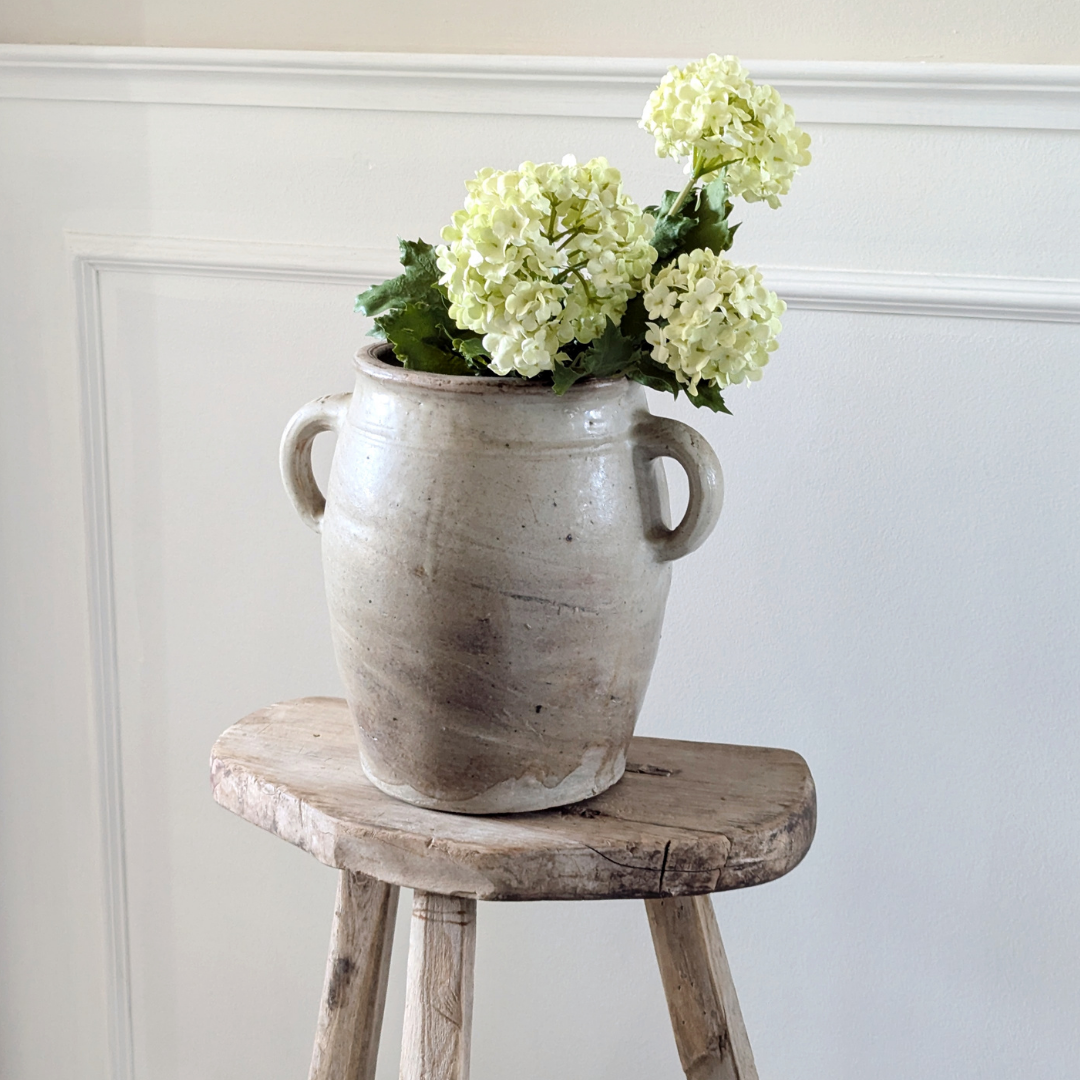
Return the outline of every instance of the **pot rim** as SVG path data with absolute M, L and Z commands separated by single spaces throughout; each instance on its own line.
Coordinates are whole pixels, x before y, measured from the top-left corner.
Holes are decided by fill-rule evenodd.
M 379 354 L 392 349 L 388 342 L 380 341 L 362 346 L 354 356 L 354 365 L 357 370 L 380 380 L 433 390 L 471 394 L 509 394 L 529 396 L 543 396 L 561 400 L 584 393 L 623 387 L 630 381 L 624 376 L 585 379 L 574 384 L 563 395 L 556 397 L 552 387 L 516 377 L 455 375 L 434 373 L 412 370 L 383 362 Z

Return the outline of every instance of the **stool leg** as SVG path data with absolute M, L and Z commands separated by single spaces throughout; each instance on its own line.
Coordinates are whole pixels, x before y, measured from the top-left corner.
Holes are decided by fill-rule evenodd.
M 716 920 L 709 895 L 645 900 L 646 908 L 682 1067 L 688 1080 L 759 1080 Z
M 342 869 L 339 880 L 330 947 L 309 1080 L 374 1080 L 399 892 L 398 888 L 362 874 Z
M 415 891 L 412 917 L 400 1076 L 401 1080 L 468 1080 L 471 1034 L 476 926 L 476 900 Z

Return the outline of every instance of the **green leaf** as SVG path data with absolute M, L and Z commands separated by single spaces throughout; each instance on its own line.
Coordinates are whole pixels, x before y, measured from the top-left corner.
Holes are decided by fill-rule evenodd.
M 684 394 L 691 403 L 697 407 L 705 407 L 717 412 L 730 413 L 717 386 L 712 383 L 699 382 L 696 395 L 690 395 L 685 384 L 679 382 L 674 372 L 665 365 L 659 364 L 650 357 L 641 354 L 634 368 L 626 372 L 629 378 L 657 391 L 670 393 L 677 398 L 680 393 Z
M 625 337 L 620 327 L 609 320 L 603 334 L 589 343 L 576 359 L 575 366 L 580 368 L 584 374 L 601 378 L 610 377 L 623 373 L 635 360 L 638 350 L 637 344 Z
M 628 374 L 631 379 L 657 391 L 670 393 L 676 398 L 682 387 L 672 370 L 663 365 L 659 364 L 650 357 L 645 355 L 641 355 L 636 365 Z
M 692 200 L 688 200 L 676 215 L 669 217 L 670 210 L 678 197 L 679 192 L 666 191 L 660 205 L 646 207 L 646 212 L 652 214 L 656 220 L 656 225 L 652 243 L 657 252 L 657 265 L 666 262 L 684 248 L 683 241 L 685 237 L 697 223 L 697 217 L 687 209 L 691 206 Z
M 738 225 L 729 225 L 728 218 L 732 210 L 723 174 L 701 189 L 694 213 L 697 219 L 696 225 L 683 236 L 681 250 L 687 252 L 700 248 L 707 248 L 718 254 L 730 249 Z
M 620 326 L 609 320 L 600 336 L 573 353 L 568 363 L 556 365 L 551 374 L 555 393 L 562 394 L 577 381 L 586 377 L 609 378 L 628 373 L 637 362 L 640 352 L 639 341 L 625 337 Z M 567 351 L 573 348 L 575 343 L 567 346 Z
M 488 367 L 491 358 L 489 352 L 484 348 L 482 335 L 459 328 L 450 319 L 447 311 L 446 319 L 453 327 L 451 334 L 451 343 L 454 351 L 462 355 L 474 371 L 490 373 Z
M 586 372 L 577 369 L 568 365 L 556 362 L 555 366 L 552 372 L 553 388 L 556 395 L 562 395 L 576 382 L 586 376 Z
M 634 343 L 638 349 L 649 351 L 645 340 L 648 318 L 643 296 L 639 293 L 630 300 L 619 326 L 620 331 L 625 338 Z
M 408 241 L 398 239 L 404 273 L 398 276 L 368 289 L 357 296 L 354 311 L 371 316 L 377 316 L 392 308 L 419 303 L 429 298 L 429 294 L 436 289 L 440 274 L 436 264 L 434 248 L 422 240 Z
M 374 318 L 374 326 L 369 336 L 386 338 L 393 346 L 395 355 L 408 368 L 436 373 L 468 375 L 487 372 L 488 353 L 483 348 L 481 335 L 458 326 L 450 316 L 448 296 L 438 283 L 439 276 L 434 247 L 422 240 L 411 241 L 399 240 L 403 274 L 370 288 L 357 297 L 354 309 Z
M 395 354 L 406 368 L 442 374 L 467 375 L 474 373 L 465 358 L 455 352 L 445 333 L 441 312 L 426 304 L 408 304 L 403 307 L 396 308 L 378 317 L 377 324 L 393 347 Z
M 686 394 L 691 403 L 698 407 L 706 407 L 715 412 L 722 412 L 732 416 L 730 411 L 726 406 L 719 389 L 715 383 L 701 381 L 698 385 L 696 395 Z

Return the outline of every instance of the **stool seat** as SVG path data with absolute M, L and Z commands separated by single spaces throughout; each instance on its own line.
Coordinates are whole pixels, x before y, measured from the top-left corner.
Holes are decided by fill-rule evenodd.
M 709 893 L 759 884 L 785 874 L 800 862 L 812 842 L 816 820 L 816 788 L 801 756 L 785 750 L 649 738 L 632 739 L 625 776 L 592 800 L 524 815 L 470 816 L 417 808 L 379 791 L 363 775 L 347 704 L 337 698 L 307 698 L 273 705 L 252 714 L 223 733 L 211 751 L 213 797 L 226 808 L 341 870 L 309 1080 L 374 1080 L 400 886 L 413 888 L 400 1080 L 469 1080 L 477 900 L 643 898 L 680 1061 L 687 1080 L 759 1080 Z
M 212 748 L 211 771 L 214 799 L 232 812 L 304 849 L 328 865 L 427 892 L 486 900 L 645 898 L 696 895 L 759 884 L 784 875 L 799 863 L 811 845 L 816 821 L 816 790 L 806 762 L 788 750 L 634 737 L 624 779 L 600 795 L 566 807 L 530 813 L 481 817 L 430 810 L 407 804 L 380 791 L 366 779 L 359 764 L 354 731 L 344 699 L 306 698 L 273 705 L 254 713 L 225 731 Z

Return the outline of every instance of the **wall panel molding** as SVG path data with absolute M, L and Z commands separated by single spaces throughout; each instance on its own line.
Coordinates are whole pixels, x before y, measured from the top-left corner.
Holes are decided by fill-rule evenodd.
M 106 965 L 105 977 L 111 1080 L 133 1080 L 130 956 L 119 706 L 118 650 L 104 379 L 104 363 L 100 297 L 100 268 L 91 257 L 76 256 L 73 263 L 77 306 L 83 469 L 84 522 L 86 538 L 90 653 L 92 676 L 92 716 L 104 894 Z
M 83 46 L 0 45 L 0 98 L 394 111 L 505 114 L 637 119 L 649 91 L 671 60 L 588 57 L 491 56 Z M 775 84 L 807 123 L 868 124 L 1080 130 L 1080 66 L 746 60 L 755 78 Z

